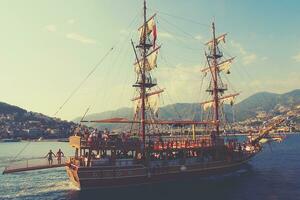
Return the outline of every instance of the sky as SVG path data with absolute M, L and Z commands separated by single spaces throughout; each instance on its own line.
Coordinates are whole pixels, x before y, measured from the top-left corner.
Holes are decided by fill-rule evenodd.
M 28 110 L 69 120 L 82 116 L 89 106 L 89 113 L 96 113 L 132 105 L 131 99 L 134 93 L 132 85 L 135 81 L 133 64 L 135 56 L 130 42 L 131 38 L 136 43 L 138 39 L 137 29 L 142 23 L 143 0 L 29 0 L 25 1 L 11 0 L 2 0 L 0 8 L 0 22 L 1 26 L 0 37 L 0 101 L 19 106 Z M 299 88 L 300 72 L 300 28 L 297 24 L 300 20 L 300 2 L 296 0 L 281 1 L 267 0 L 148 0 L 148 17 L 157 12 L 158 43 L 162 45 L 158 61 L 158 67 L 153 73 L 161 88 L 167 89 L 163 97 L 163 105 L 181 102 L 199 102 L 207 97 L 204 91 L 207 83 L 200 71 L 205 64 L 204 43 L 211 38 L 211 22 L 215 21 L 217 34 L 228 33 L 225 44 L 221 44 L 225 57 L 236 56 L 230 75 L 224 75 L 224 81 L 227 82 L 232 91 L 241 92 L 240 101 L 257 92 L 264 91 L 283 93 Z M 108 54 L 85 82 L 85 78 L 108 51 Z M 72 96 L 63 107 L 59 109 L 71 94 Z M 81 82 L 80 90 L 76 90 Z

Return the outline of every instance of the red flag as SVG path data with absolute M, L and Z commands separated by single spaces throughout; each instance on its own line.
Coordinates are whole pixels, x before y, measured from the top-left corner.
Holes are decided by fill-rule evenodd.
M 153 47 L 154 49 L 156 45 L 157 33 L 156 26 L 154 23 L 152 30 L 153 28 L 152 32 L 153 36 Z

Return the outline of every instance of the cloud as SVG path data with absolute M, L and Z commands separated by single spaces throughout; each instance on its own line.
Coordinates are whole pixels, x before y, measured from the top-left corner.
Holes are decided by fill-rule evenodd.
M 243 57 L 243 64 L 246 65 L 253 63 L 257 58 L 256 54 L 252 53 L 248 54 Z
M 96 40 L 93 39 L 82 35 L 78 33 L 68 33 L 67 35 L 66 33 L 66 38 L 77 41 L 84 44 L 96 44 Z
M 163 66 L 158 68 L 154 75 L 159 80 L 159 84 L 161 88 L 165 88 L 167 95 L 164 95 L 164 99 L 166 104 L 177 102 L 199 102 L 200 96 L 199 90 L 201 82 L 201 67 L 197 65 L 193 66 L 188 66 L 180 64 L 174 66 Z
M 125 29 L 121 29 L 123 30 L 120 30 L 120 34 L 123 35 L 128 35 L 129 33 L 129 31 Z
M 231 43 L 230 43 L 233 48 L 237 49 L 238 53 L 241 54 L 242 62 L 244 65 L 248 65 L 256 61 L 257 59 L 257 55 L 254 53 L 246 51 L 244 47 L 239 43 L 233 40 L 231 40 Z
M 269 59 L 269 58 L 265 56 L 260 59 L 263 61 L 265 61 Z
M 51 24 L 46 26 L 45 25 L 45 29 L 50 32 L 56 32 L 57 30 L 57 29 L 56 25 Z
M 250 90 L 259 91 L 266 91 L 278 93 L 286 92 L 292 90 L 297 89 L 299 88 L 298 84 L 300 76 L 296 73 L 289 73 L 282 78 L 280 79 L 275 79 L 272 77 L 262 79 L 264 80 L 259 79 L 253 80 L 247 85 L 252 89 Z
M 300 62 L 300 52 L 296 55 L 292 56 L 292 59 L 296 62 Z
M 239 53 L 243 55 L 246 55 L 247 53 L 241 44 L 233 40 L 231 40 L 231 45 L 237 49 L 238 49 Z
M 75 21 L 74 19 L 69 19 L 67 22 L 67 23 L 72 25 L 73 23 L 74 25 Z
M 159 32 L 158 35 L 159 33 L 159 37 L 163 38 L 172 39 L 176 37 L 172 34 L 168 32 Z
M 198 34 L 200 35 L 197 35 L 194 37 L 196 40 L 203 41 L 203 39 L 204 39 L 202 35 Z

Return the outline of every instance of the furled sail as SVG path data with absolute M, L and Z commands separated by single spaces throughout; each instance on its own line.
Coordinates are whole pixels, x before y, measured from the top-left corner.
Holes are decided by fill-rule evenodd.
M 224 71 L 226 73 L 230 73 L 230 70 L 229 72 L 231 65 L 231 64 L 233 60 L 234 59 L 230 59 L 221 63 L 219 63 L 218 68 L 219 66 L 219 71 Z
M 147 109 L 151 110 L 153 113 L 153 114 L 157 115 L 159 110 L 160 100 L 159 102 L 160 95 L 164 90 L 163 89 L 156 91 L 147 93 L 146 96 L 146 105 Z M 137 97 L 132 99 L 133 102 L 134 100 L 134 113 L 139 112 L 141 107 L 141 99 L 140 97 Z
M 227 103 L 231 105 L 233 105 L 235 101 L 236 96 L 230 96 L 232 97 L 228 97 L 220 100 L 221 105 L 222 104 Z
M 220 72 L 221 71 L 222 71 L 226 73 L 227 73 L 231 72 L 229 71 L 231 67 L 232 62 L 233 63 L 234 58 L 235 57 L 231 58 L 222 62 L 221 62 L 217 65 Z M 209 72 L 210 71 L 210 67 L 207 67 L 201 70 L 201 71 L 205 73 L 205 74 Z
M 218 44 L 222 41 L 224 44 L 225 42 L 225 38 L 227 34 L 226 32 L 225 34 L 223 34 L 216 38 L 216 43 Z M 212 46 L 213 44 L 213 40 L 208 41 L 210 42 L 205 43 L 205 45 Z
M 212 102 L 203 103 L 202 106 L 204 111 L 205 111 L 212 107 L 213 106 L 213 102 L 211 101 Z
M 146 97 L 154 95 L 159 94 L 165 91 L 163 90 L 165 89 L 161 89 L 151 92 L 146 93 Z M 136 97 L 130 100 L 135 101 L 141 99 L 141 96 L 137 96 L 139 97 Z
M 160 104 L 159 99 L 160 99 L 159 96 L 160 98 L 159 94 L 156 95 L 148 96 L 146 100 L 146 102 L 149 110 L 150 109 L 152 111 L 155 116 L 159 115 L 158 114 L 159 108 L 159 102 Z
M 157 35 L 156 24 L 154 18 L 156 15 L 155 13 L 153 16 L 149 18 L 146 22 L 146 35 L 150 35 L 152 32 L 153 38 L 153 44 L 155 47 L 155 43 Z M 143 24 L 138 30 L 140 37 L 140 43 L 143 43 L 144 37 L 145 27 Z
M 158 51 L 160 47 L 160 46 L 156 48 L 152 51 L 146 56 L 145 65 L 145 71 L 150 71 L 155 68 L 157 67 L 157 61 Z M 141 68 L 139 67 L 142 67 L 144 63 L 144 59 L 139 59 L 138 61 L 134 63 L 136 73 L 140 73 Z
M 236 97 L 237 95 L 238 97 L 239 93 L 234 93 L 236 94 L 233 94 L 225 96 L 219 98 L 219 103 L 221 104 L 226 103 L 230 103 L 228 104 L 233 105 Z M 202 102 L 201 105 L 205 111 L 209 108 L 213 107 L 214 105 L 214 100 L 208 100 L 210 101 Z
M 140 112 L 141 106 L 141 99 L 137 99 L 139 100 L 134 101 L 134 107 L 133 105 L 134 111 L 134 113 L 136 113 Z

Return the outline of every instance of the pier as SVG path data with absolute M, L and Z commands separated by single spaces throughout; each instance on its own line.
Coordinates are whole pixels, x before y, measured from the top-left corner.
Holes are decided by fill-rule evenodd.
M 64 157 L 62 157 L 60 164 L 57 159 L 53 159 L 53 164 L 52 162 L 51 166 L 46 158 L 33 158 L 20 161 L 12 162 L 11 165 L 8 166 L 4 168 L 3 174 L 13 173 L 20 172 L 35 170 L 62 167 L 66 166 L 66 162 L 65 164 L 66 158 Z

